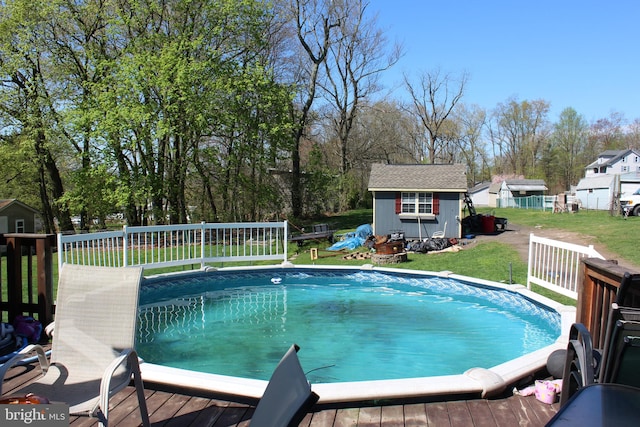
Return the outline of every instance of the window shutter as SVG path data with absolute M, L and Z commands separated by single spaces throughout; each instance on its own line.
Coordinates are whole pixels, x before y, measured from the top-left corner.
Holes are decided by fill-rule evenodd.
M 395 213 L 400 215 L 401 211 L 402 202 L 401 198 L 401 194 L 400 192 L 396 192 L 395 205 Z
M 439 200 L 438 193 L 433 193 L 432 200 L 432 204 L 433 204 L 432 208 L 434 216 L 435 215 L 439 215 Z

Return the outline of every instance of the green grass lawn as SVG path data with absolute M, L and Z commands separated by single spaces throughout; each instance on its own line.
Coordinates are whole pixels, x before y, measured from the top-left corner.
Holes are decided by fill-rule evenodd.
M 640 254 L 637 249 L 640 226 L 640 218 L 632 217 L 625 219 L 619 216 L 610 216 L 606 211 L 581 211 L 577 213 L 555 214 L 548 212 L 510 208 L 494 209 L 478 209 L 478 213 L 490 213 L 496 216 L 508 218 L 510 224 L 549 229 L 567 230 L 588 236 L 595 247 L 604 247 L 610 252 L 636 265 L 640 265 Z M 527 272 L 527 264 L 520 257 L 516 250 L 509 245 L 497 242 L 483 241 L 464 246 L 462 251 L 457 252 L 430 254 L 410 254 L 408 262 L 388 267 L 393 267 L 429 271 L 451 271 L 457 274 L 499 282 L 526 284 Z M 322 249 L 322 245 L 308 243 L 300 249 L 294 245 L 290 245 L 290 252 L 298 252 L 294 263 L 299 264 L 332 265 L 349 265 L 358 266 L 367 262 L 362 260 L 342 260 L 342 253 L 336 254 L 321 249 L 317 260 L 311 261 L 309 250 L 313 245 Z M 352 231 L 359 225 L 372 222 L 372 210 L 358 210 L 330 217 L 325 221 L 330 223 L 341 233 Z M 564 304 L 575 305 L 575 301 L 535 285 L 534 291 Z M 363 251 L 362 247 L 355 251 Z
M 610 252 L 640 267 L 640 253 L 638 249 L 640 242 L 640 217 L 631 217 L 613 216 L 604 211 L 580 211 L 576 213 L 569 213 L 555 214 L 548 212 L 509 208 L 491 209 L 477 210 L 481 212 L 494 212 L 496 216 L 507 217 L 510 223 L 533 227 L 541 227 L 547 229 L 560 229 L 579 233 L 589 237 L 591 242 L 596 248 L 600 246 L 605 248 Z

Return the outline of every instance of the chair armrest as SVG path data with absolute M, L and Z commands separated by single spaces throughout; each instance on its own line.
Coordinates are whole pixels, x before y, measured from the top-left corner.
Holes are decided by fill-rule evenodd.
M 100 389 L 99 408 L 105 419 L 108 419 L 109 405 L 109 399 L 110 395 L 119 391 L 128 385 L 133 377 L 138 396 L 143 426 L 149 427 L 149 418 L 144 396 L 144 392 L 138 356 L 136 350 L 129 348 L 122 351 L 118 357 L 106 368 L 101 381 Z M 130 367 L 127 378 L 121 383 L 115 385 L 112 390 L 111 381 L 116 371 L 122 364 L 129 361 Z
M 55 322 L 50 322 L 44 329 L 44 331 L 48 337 L 53 337 L 55 325 Z
M 2 383 L 4 382 L 4 378 L 9 369 L 10 369 L 21 361 L 31 356 L 32 352 L 36 352 L 43 376 L 48 371 L 49 365 L 49 361 L 47 358 L 46 353 L 42 346 L 35 344 L 28 345 L 14 356 L 0 366 L 0 396 L 2 393 Z
M 139 364 L 136 350 L 129 348 L 122 351 L 105 370 L 101 381 L 100 392 L 100 405 L 103 412 L 108 406 L 108 400 L 110 395 L 120 390 L 129 384 L 131 377 L 131 372 L 137 370 L 139 373 Z M 128 361 L 132 366 L 127 379 L 123 383 L 115 385 L 113 389 L 111 383 L 117 369 Z

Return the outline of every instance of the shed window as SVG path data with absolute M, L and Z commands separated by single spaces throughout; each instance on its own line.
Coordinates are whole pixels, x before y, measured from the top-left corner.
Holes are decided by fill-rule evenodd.
M 429 215 L 437 215 L 439 205 L 437 196 L 435 193 L 427 192 L 402 192 L 400 198 L 400 209 L 398 213 L 402 214 Z
M 17 219 L 15 222 L 15 232 L 18 233 L 24 233 L 25 231 L 25 223 L 23 219 Z

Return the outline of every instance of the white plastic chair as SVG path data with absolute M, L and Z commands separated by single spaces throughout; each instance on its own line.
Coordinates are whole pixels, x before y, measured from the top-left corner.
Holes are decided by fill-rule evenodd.
M 432 238 L 444 238 L 446 233 L 447 223 L 445 220 L 444 226 L 442 231 L 437 231 L 432 234 Z
M 44 376 L 18 390 L 11 391 L 11 395 L 31 393 L 47 398 L 50 402 L 62 402 L 69 405 L 69 413 L 97 416 L 100 426 L 108 426 L 109 398 L 128 385 L 133 374 L 143 426 L 149 426 L 149 418 L 144 395 L 144 391 L 137 354 L 134 349 L 139 288 L 142 277 L 142 268 L 119 268 L 84 266 L 64 264 L 59 275 L 55 320 L 50 362 L 40 345 L 30 345 L 0 367 L 0 391 L 6 372 L 18 362 L 36 352 Z

